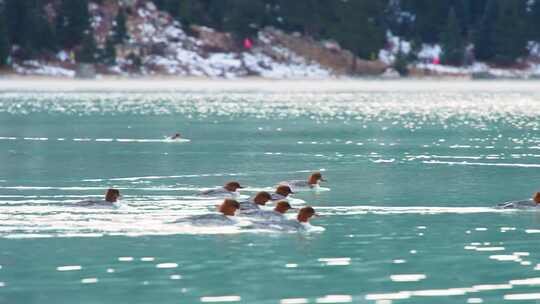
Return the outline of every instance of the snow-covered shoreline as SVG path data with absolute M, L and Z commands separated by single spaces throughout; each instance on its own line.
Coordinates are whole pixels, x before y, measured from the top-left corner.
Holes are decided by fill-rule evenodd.
M 142 92 L 165 91 L 193 92 L 197 91 L 214 92 L 311 92 L 334 91 L 338 93 L 379 91 L 388 92 L 419 91 L 506 91 L 511 90 L 533 92 L 538 92 L 538 80 L 472 80 L 461 78 L 402 78 L 398 79 L 370 78 L 340 78 L 315 80 L 311 79 L 269 79 L 258 77 L 253 77 L 237 79 L 213 79 L 201 77 L 191 77 L 157 76 L 134 78 L 123 78 L 107 76 L 94 80 L 64 79 L 53 77 L 48 77 L 16 76 L 0 77 L 0 92 L 63 92 L 92 91 L 119 91 Z
M 387 32 L 387 45 L 379 51 L 378 58 L 362 59 L 332 40 L 319 40 L 296 33 L 288 33 L 273 27 L 260 28 L 255 36 L 247 38 L 249 47 L 241 46 L 231 33 L 223 32 L 204 26 L 182 24 L 150 2 L 134 5 L 126 23 L 129 39 L 115 46 L 116 60 L 111 63 L 97 62 L 92 64 L 77 62 L 74 50 L 59 50 L 56 56 L 13 61 L 8 71 L 0 71 L 0 77 L 13 74 L 29 77 L 37 76 L 73 79 L 78 77 L 104 79 L 111 77 L 141 78 L 158 77 L 220 79 L 243 79 L 253 77 L 268 79 L 341 79 L 355 76 L 393 79 L 401 78 L 398 72 L 409 77 L 484 79 L 540 79 L 540 44 L 533 41 L 529 43 L 530 56 L 520 59 L 520 64 L 507 68 L 500 68 L 476 61 L 472 58 L 467 66 L 458 67 L 441 64 L 442 47 L 437 44 L 424 44 L 418 49 L 414 49 L 411 42 Z M 94 38 L 103 47 L 113 25 L 115 12 L 114 6 L 91 3 L 90 8 Z M 406 67 L 400 69 L 395 62 L 399 52 L 417 59 L 405 63 Z

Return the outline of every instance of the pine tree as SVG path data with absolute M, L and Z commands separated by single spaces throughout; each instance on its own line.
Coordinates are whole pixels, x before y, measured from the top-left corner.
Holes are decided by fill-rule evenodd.
M 488 0 L 485 10 L 479 25 L 475 33 L 474 38 L 475 55 L 477 59 L 487 61 L 491 60 L 495 55 L 495 51 L 493 47 L 494 43 L 495 33 L 495 23 L 497 19 L 498 15 L 498 5 L 497 0 Z
M 25 4 L 24 1 L 16 0 L 5 0 L 4 5 L 4 13 L 6 20 L 7 30 L 9 37 L 10 42 L 15 45 L 21 45 L 21 29 L 23 29 L 24 21 L 24 8 Z
M 330 36 L 337 40 L 343 47 L 351 51 L 360 58 L 369 59 L 383 47 L 385 42 L 385 28 L 381 25 L 382 14 L 385 8 L 383 1 L 359 0 L 345 2 L 337 2 L 337 11 L 336 16 L 338 21 L 332 29 Z M 354 59 L 353 65 L 357 62 Z
M 85 36 L 86 31 L 89 29 L 89 21 L 88 0 L 62 0 L 57 19 L 56 30 L 59 42 L 61 46 L 70 49 L 80 44 Z
M 182 22 L 187 25 L 194 24 L 198 24 L 203 25 L 212 26 L 213 22 L 210 20 L 209 11 L 209 1 L 191 0 L 182 0 L 179 5 L 179 17 Z
M 540 1 L 534 1 L 530 7 L 530 13 L 527 20 L 529 25 L 528 26 L 529 30 L 530 30 L 529 34 L 531 38 L 531 40 L 535 41 L 540 42 Z
M 121 44 L 127 40 L 128 36 L 126 24 L 126 17 L 125 10 L 121 8 L 120 8 L 117 15 L 115 19 L 115 24 L 113 28 L 113 42 L 117 44 Z
M 461 65 L 463 64 L 465 49 L 460 27 L 454 8 L 451 8 L 449 13 L 445 30 L 441 34 L 440 40 L 442 46 L 443 54 L 441 59 L 444 64 L 457 65 Z
M 413 32 L 421 38 L 423 43 L 437 43 L 439 39 L 439 35 L 443 30 L 445 23 L 440 21 L 446 20 L 451 5 L 454 0 L 402 0 L 401 4 L 404 10 L 414 14 L 414 19 Z
M 76 57 L 77 61 L 83 63 L 95 63 L 96 61 L 96 55 L 97 49 L 96 44 L 93 33 L 94 32 L 90 31 L 88 33 L 84 35 L 82 42 L 81 49 L 77 52 Z
M 401 46 L 400 44 L 396 56 L 395 60 L 393 64 L 393 68 L 402 76 L 407 76 L 409 73 L 407 57 L 403 52 Z
M 263 25 L 265 7 L 262 0 L 230 0 L 228 1 L 222 1 L 220 5 L 229 4 L 229 8 L 223 6 L 223 30 L 233 32 L 239 39 L 255 35 Z
M 493 46 L 495 53 L 494 62 L 503 65 L 509 65 L 515 62 L 516 59 L 526 54 L 527 52 L 527 30 L 524 23 L 526 10 L 526 0 L 513 0 L 511 1 L 499 0 L 499 11 L 494 30 L 495 36 L 494 34 Z
M 104 63 L 108 65 L 112 65 L 116 64 L 116 51 L 115 44 L 113 40 L 113 39 L 108 38 L 106 41 L 105 48 L 104 59 Z
M 169 13 L 173 18 L 177 18 L 179 13 L 180 3 L 182 1 L 174 0 L 153 0 L 153 2 L 159 10 L 165 11 Z
M 23 51 L 22 57 L 29 58 L 41 52 L 48 51 L 54 51 L 56 43 L 53 31 L 43 8 L 43 1 L 39 0 L 25 0 L 23 4 L 20 17 L 22 21 L 19 29 L 18 30 L 19 36 L 17 39 Z
M 4 66 L 7 64 L 7 60 L 10 55 L 10 45 L 9 41 L 7 23 L 5 17 L 5 13 L 4 9 L 0 6 L 0 67 Z

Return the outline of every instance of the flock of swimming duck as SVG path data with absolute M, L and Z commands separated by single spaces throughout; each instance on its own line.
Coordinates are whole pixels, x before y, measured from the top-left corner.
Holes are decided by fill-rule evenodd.
M 242 223 L 242 219 L 247 219 L 251 227 L 264 229 L 269 228 L 273 230 L 307 230 L 313 227 L 309 223 L 311 218 L 318 215 L 313 207 L 305 206 L 298 209 L 292 207 L 290 195 L 296 191 L 315 190 L 319 188 L 319 183 L 326 181 L 320 172 L 314 172 L 305 180 L 293 180 L 281 182 L 277 185 L 274 192 L 260 191 L 253 196 L 245 199 L 240 199 L 239 189 L 243 189 L 239 182 L 233 181 L 227 182 L 224 186 L 199 192 L 198 196 L 224 200 L 217 206 L 217 212 L 181 218 L 171 223 L 186 225 L 199 226 L 233 225 Z M 77 205 L 83 207 L 111 207 L 116 206 L 121 196 L 119 189 L 107 189 L 105 200 L 86 200 L 78 202 Z M 298 213 L 291 219 L 285 215 L 294 211 Z M 272 204 L 273 208 L 266 206 Z
M 326 181 L 320 172 L 314 172 L 305 180 L 292 180 L 279 183 L 276 187 L 274 192 L 261 191 L 246 199 L 242 199 L 238 190 L 243 188 L 238 181 L 227 182 L 224 186 L 203 191 L 197 195 L 204 197 L 224 200 L 217 206 L 217 211 L 205 214 L 186 217 L 178 219 L 171 223 L 196 226 L 235 225 L 242 223 L 242 219 L 248 219 L 248 226 L 255 228 L 278 230 L 309 230 L 314 227 L 309 224 L 311 218 L 318 215 L 313 207 L 307 206 L 298 209 L 291 206 L 290 195 L 297 191 L 314 190 L 319 189 L 319 183 Z M 83 207 L 115 207 L 121 196 L 119 189 L 107 189 L 105 200 L 86 200 L 78 202 L 77 205 Z M 536 192 L 530 200 L 505 202 L 494 207 L 497 209 L 523 209 L 540 208 L 540 192 Z M 291 219 L 285 214 L 292 211 L 297 211 L 295 218 Z M 266 204 L 273 204 L 273 208 L 269 208 Z M 318 227 L 320 231 L 325 228 Z

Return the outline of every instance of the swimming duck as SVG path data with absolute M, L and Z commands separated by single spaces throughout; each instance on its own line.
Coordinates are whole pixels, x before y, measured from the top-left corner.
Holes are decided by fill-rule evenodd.
M 289 210 L 293 209 L 289 202 L 285 201 L 278 201 L 275 206 L 273 210 L 269 210 L 253 209 L 242 213 L 243 215 L 254 218 L 255 220 L 260 222 L 261 220 L 273 222 L 286 220 L 284 214 Z
M 309 222 L 310 218 L 318 215 L 312 207 L 307 206 L 300 209 L 296 218 L 294 219 L 287 219 L 281 214 L 275 215 L 272 217 L 265 218 L 264 221 L 254 221 L 254 226 L 260 229 L 268 230 L 287 231 L 293 232 L 294 231 L 323 231 L 325 228 L 319 227 L 311 226 Z
M 237 181 L 232 181 L 227 183 L 222 187 L 207 190 L 200 192 L 199 196 L 200 195 L 204 196 L 221 197 L 235 197 L 239 195 L 240 194 L 236 191 L 243 188 Z
M 92 199 L 88 200 L 84 200 L 76 203 L 77 206 L 86 207 L 116 207 L 117 203 L 121 196 L 120 193 L 121 192 L 117 189 L 112 188 L 108 189 L 105 195 L 105 199 L 103 200 L 94 200 Z
M 240 204 L 236 200 L 230 199 L 225 199 L 222 203 L 218 208 L 218 213 L 213 213 L 198 215 L 191 216 L 178 219 L 172 223 L 181 223 L 188 224 L 196 226 L 207 226 L 226 225 L 230 225 L 238 223 L 234 219 L 236 212 L 240 207 Z
M 175 133 L 174 135 L 169 137 L 170 140 L 177 140 L 182 138 L 180 133 Z
M 320 182 L 326 182 L 326 180 L 325 180 L 320 172 L 314 172 L 309 176 L 307 180 L 293 180 L 280 182 L 280 185 L 286 185 L 290 187 L 296 191 L 302 189 L 312 189 L 318 187 Z
M 255 210 L 259 210 L 260 206 L 264 206 L 270 199 L 271 201 L 271 196 L 268 192 L 264 191 L 260 191 L 262 192 L 259 192 L 253 197 L 243 201 L 239 202 L 241 211 Z
M 540 192 L 536 192 L 533 196 L 532 199 L 520 201 L 514 201 L 502 203 L 497 205 L 495 208 L 500 209 L 534 209 L 538 208 L 540 211 Z
M 290 187 L 286 185 L 278 185 L 274 193 L 271 194 L 271 199 L 272 201 L 276 201 L 287 200 L 289 194 L 294 194 L 294 193 Z

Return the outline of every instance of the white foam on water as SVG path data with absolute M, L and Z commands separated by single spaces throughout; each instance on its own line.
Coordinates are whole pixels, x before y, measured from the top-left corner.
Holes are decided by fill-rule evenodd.
M 391 163 L 395 162 L 395 159 L 393 158 L 391 159 L 382 159 L 370 160 L 374 163 Z
M 514 285 L 540 285 L 540 277 L 536 277 L 534 278 L 529 278 L 525 279 L 513 280 L 509 281 L 509 284 Z
M 169 143 L 186 143 L 191 142 L 191 140 L 186 138 L 182 138 L 178 139 L 166 139 L 162 142 Z
M 316 299 L 316 303 L 348 303 L 352 302 L 352 296 L 348 295 L 325 295 L 327 296 L 321 297 Z
M 181 178 L 193 178 L 207 176 L 212 176 L 216 177 L 225 176 L 237 176 L 246 175 L 243 173 L 209 173 L 205 174 L 203 173 L 201 174 L 196 174 L 176 175 L 154 176 L 146 176 L 124 177 L 105 178 L 85 179 L 81 181 L 90 181 L 94 182 L 105 181 L 128 181 L 149 180 L 172 179 Z M 207 188 L 191 188 L 194 190 L 198 190 L 205 189 Z
M 178 264 L 176 263 L 159 263 L 161 264 L 156 264 L 156 268 L 177 268 L 178 266 Z
M 510 167 L 531 168 L 540 168 L 540 164 L 534 164 L 512 163 L 489 163 L 473 162 L 469 162 L 465 161 L 461 162 L 441 161 L 430 160 L 428 161 L 424 161 L 421 163 L 430 164 L 437 164 L 456 165 L 477 166 L 489 166 Z
M 298 266 L 298 264 L 293 263 L 289 263 L 284 266 L 287 268 L 297 268 Z
M 62 187 L 42 186 L 6 186 L 4 187 L 0 187 L 0 189 L 21 190 L 74 190 L 78 191 L 83 190 L 103 190 L 108 188 L 102 187 Z
M 148 261 L 153 261 L 156 259 L 153 257 L 144 257 L 140 258 L 141 261 L 150 262 Z
M 510 294 L 504 295 L 504 299 L 507 300 L 517 300 L 521 301 L 526 300 L 536 300 L 540 299 L 540 293 L 523 293 L 521 294 Z
M 367 205 L 365 206 L 334 206 L 330 207 L 326 206 L 317 206 L 316 210 L 323 215 L 345 215 L 366 214 L 370 213 L 377 214 L 438 214 L 451 213 L 458 214 L 481 213 L 495 213 L 508 212 L 508 210 L 485 207 L 437 207 L 421 206 L 399 207 L 371 206 Z
M 505 247 L 479 247 L 474 250 L 478 251 L 504 251 L 505 249 Z
M 280 300 L 280 304 L 304 304 L 309 303 L 309 299 L 305 298 L 285 298 L 287 299 L 282 299 Z
M 460 295 L 464 295 L 468 292 L 470 292 L 470 288 L 449 288 L 447 289 L 440 289 L 424 290 L 412 291 L 411 294 L 413 296 L 430 297 L 449 296 Z
M 131 138 L 118 138 L 113 140 L 117 141 L 115 142 L 126 143 L 186 143 L 192 141 L 189 139 L 147 139 L 141 138 L 137 139 Z
M 379 293 L 367 294 L 365 297 L 366 300 L 399 300 L 408 299 L 412 297 L 441 297 L 456 296 L 465 295 L 469 293 L 474 293 L 497 290 L 503 290 L 512 289 L 514 285 L 508 284 L 485 284 L 481 285 L 475 285 L 471 287 L 464 287 L 441 289 L 414 290 L 408 291 L 404 291 L 384 293 Z
M 411 297 L 411 292 L 403 291 L 399 291 L 401 292 L 392 293 L 388 293 L 370 294 L 366 295 L 365 298 L 367 300 L 400 300 L 407 299 Z
M 118 257 L 118 261 L 125 262 L 130 262 L 134 260 L 134 258 L 132 257 Z
M 82 266 L 78 265 L 74 265 L 70 266 L 60 266 L 56 268 L 58 272 L 59 271 L 68 271 L 81 270 L 82 268 Z
M 200 300 L 200 301 L 205 303 L 218 302 L 237 302 L 241 301 L 241 297 L 240 296 L 232 295 L 230 296 L 214 296 L 210 297 L 210 296 L 201 297 Z
M 398 274 L 394 275 L 391 275 L 390 278 L 392 281 L 397 282 L 413 282 L 422 280 L 426 279 L 426 275 L 424 274 Z
M 92 277 L 94 278 L 85 278 L 81 279 L 81 283 L 84 284 L 94 284 L 98 282 L 98 278 Z
M 489 258 L 492 259 L 500 261 L 519 261 L 520 259 L 520 257 L 515 255 L 490 255 Z
M 514 287 L 510 284 L 483 284 L 479 285 L 475 285 L 471 288 L 474 290 L 478 292 L 484 291 L 497 290 L 511 289 Z
M 351 261 L 351 258 L 347 257 L 344 257 L 340 258 L 319 258 L 318 261 L 323 263 L 328 266 L 343 266 L 350 265 Z

